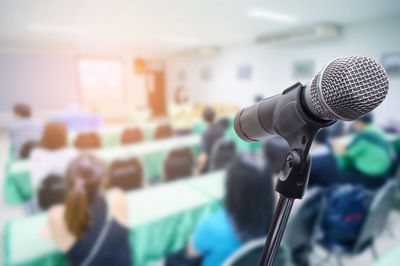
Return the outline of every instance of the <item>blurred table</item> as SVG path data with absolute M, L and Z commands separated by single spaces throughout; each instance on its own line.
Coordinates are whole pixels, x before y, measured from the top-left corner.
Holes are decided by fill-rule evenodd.
M 195 157 L 200 153 L 201 137 L 197 135 L 189 135 L 187 136 L 176 137 L 167 139 L 128 145 L 105 149 L 93 150 L 90 152 L 102 160 L 108 163 L 117 160 L 121 160 L 136 157 L 141 161 L 146 179 L 154 179 L 162 176 L 163 172 L 163 167 L 164 161 L 170 150 L 183 147 L 191 147 Z M 28 201 L 34 194 L 30 180 L 30 169 L 31 165 L 29 160 L 21 160 L 12 162 L 7 164 L 5 170 L 4 199 L 6 203 L 10 205 L 22 203 Z
M 169 253 L 183 249 L 195 228 L 201 219 L 221 206 L 225 174 L 224 170 L 195 177 L 176 181 L 154 187 L 147 188 L 127 193 L 127 199 L 129 207 L 130 227 L 130 241 L 134 265 L 141 266 L 160 259 Z M 4 251 L 4 264 L 21 266 L 36 265 L 67 265 L 66 260 L 59 250 L 56 244 L 48 234 L 48 227 L 45 212 L 36 215 L 13 220 L 5 224 Z

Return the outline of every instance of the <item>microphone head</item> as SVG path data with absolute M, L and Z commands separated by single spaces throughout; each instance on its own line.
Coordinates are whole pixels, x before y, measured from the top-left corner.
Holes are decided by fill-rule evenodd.
M 354 120 L 368 113 L 377 107 L 383 101 L 387 94 L 389 85 L 388 77 L 383 67 L 374 60 L 367 57 L 357 56 L 349 56 L 335 59 L 328 64 L 323 69 L 312 81 L 310 88 L 311 101 L 314 108 L 320 115 L 324 119 Z

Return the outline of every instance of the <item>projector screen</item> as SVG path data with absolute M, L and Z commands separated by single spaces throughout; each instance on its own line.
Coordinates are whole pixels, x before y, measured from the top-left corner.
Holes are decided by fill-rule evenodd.
M 106 59 L 84 58 L 79 58 L 78 62 L 79 80 L 80 84 L 82 101 L 85 103 L 99 103 L 117 101 L 123 100 L 124 96 L 123 75 L 123 67 L 122 60 L 116 59 Z

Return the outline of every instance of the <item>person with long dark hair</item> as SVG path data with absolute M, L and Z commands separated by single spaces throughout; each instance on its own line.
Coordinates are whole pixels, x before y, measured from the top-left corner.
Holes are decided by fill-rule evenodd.
M 202 266 L 215 266 L 220 265 L 225 259 L 246 242 L 261 237 L 266 236 L 269 225 L 272 219 L 274 204 L 272 181 L 272 172 L 269 168 L 257 163 L 259 161 L 255 154 L 246 153 L 237 156 L 228 167 L 227 171 L 226 188 L 226 192 L 224 201 L 225 205 L 221 209 L 205 218 L 196 229 L 188 246 L 188 253 L 192 258 L 203 256 Z
M 50 209 L 48 216 L 51 234 L 66 257 L 71 265 L 117 265 L 121 266 L 132 265 L 129 241 L 129 233 L 128 228 L 129 222 L 127 205 L 125 196 L 121 190 L 117 189 L 112 189 L 108 191 L 102 190 L 106 186 L 107 178 L 107 172 L 105 167 L 100 161 L 93 157 L 88 155 L 82 155 L 71 162 L 68 168 L 66 176 L 67 192 L 64 204 L 55 206 Z

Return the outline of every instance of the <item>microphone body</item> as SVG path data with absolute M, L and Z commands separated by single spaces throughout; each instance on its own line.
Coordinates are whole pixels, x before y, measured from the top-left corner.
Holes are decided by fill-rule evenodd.
M 240 110 L 235 116 L 234 127 L 238 136 L 247 142 L 261 141 L 272 135 L 280 135 L 290 142 L 286 137 L 285 131 L 291 131 L 305 123 L 317 128 L 328 126 L 339 120 L 350 121 L 362 116 L 376 108 L 386 97 L 389 85 L 387 75 L 382 66 L 372 59 L 359 56 L 351 56 L 336 59 L 332 61 L 305 86 L 299 83 L 294 84 L 280 94 L 267 98 L 260 102 Z M 287 96 L 293 90 L 297 91 L 296 96 Z M 287 107 L 295 104 L 296 109 Z

